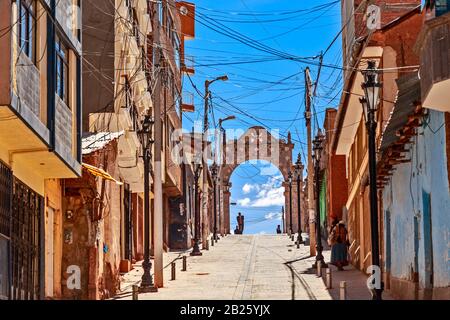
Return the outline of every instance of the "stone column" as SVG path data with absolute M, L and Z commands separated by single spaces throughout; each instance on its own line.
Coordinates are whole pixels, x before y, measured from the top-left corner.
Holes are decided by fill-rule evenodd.
M 223 220 L 224 226 L 223 224 L 224 233 L 226 234 L 230 234 L 230 199 L 231 195 L 230 190 L 228 185 L 224 186 L 223 197 Z

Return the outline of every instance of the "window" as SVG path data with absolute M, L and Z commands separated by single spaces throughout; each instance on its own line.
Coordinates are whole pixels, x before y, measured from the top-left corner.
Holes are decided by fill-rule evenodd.
M 182 113 L 181 108 L 181 102 L 182 98 L 180 94 L 177 92 L 176 91 L 175 102 L 175 107 L 177 114 L 181 116 Z
M 175 130 L 173 125 L 169 121 L 169 137 L 171 150 L 175 149 L 177 143 L 176 139 L 174 135 Z
M 30 0 L 19 0 L 19 15 L 18 24 L 19 32 L 18 36 L 19 40 L 19 44 L 21 51 L 27 55 L 34 63 L 35 59 L 35 29 L 36 19 L 34 14 L 35 12 L 35 6 L 34 1 Z
M 173 36 L 173 32 L 174 26 L 173 20 L 171 16 L 170 12 L 167 11 L 166 14 L 166 33 L 169 39 L 172 40 Z
M 449 12 L 450 12 L 450 0 L 437 0 L 435 1 L 436 9 L 436 17 L 443 15 Z
M 69 51 L 68 49 L 58 36 L 56 36 L 56 41 L 55 45 L 56 53 L 56 94 L 65 102 L 67 106 L 69 106 L 68 99 L 68 88 L 69 66 L 68 62 L 69 60 Z
M 180 66 L 180 40 L 177 34 L 174 31 L 174 39 L 173 43 L 174 49 L 174 56 L 175 62 L 179 70 Z
M 162 1 L 161 1 L 157 3 L 158 7 L 158 19 L 159 25 L 162 25 L 163 23 L 164 9 Z

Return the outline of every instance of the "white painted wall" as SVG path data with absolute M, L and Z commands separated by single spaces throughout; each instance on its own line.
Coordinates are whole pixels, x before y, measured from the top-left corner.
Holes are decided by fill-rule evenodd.
M 445 130 L 445 113 L 429 110 L 428 124 L 418 129 L 419 134 L 413 139 L 414 143 L 410 147 L 411 163 L 399 165 L 393 175 L 390 182 L 383 191 L 383 205 L 385 212 L 389 209 L 391 216 L 391 276 L 402 279 L 411 279 L 411 268 L 414 264 L 414 215 L 418 216 L 419 228 L 419 251 L 418 258 L 419 284 L 422 289 L 425 283 L 424 274 L 425 269 L 423 231 L 424 229 L 422 216 L 423 212 L 422 189 L 431 194 L 432 239 L 433 249 L 434 281 L 434 287 L 446 287 L 450 285 L 450 200 L 447 165 Z M 385 243 L 387 234 L 385 228 Z

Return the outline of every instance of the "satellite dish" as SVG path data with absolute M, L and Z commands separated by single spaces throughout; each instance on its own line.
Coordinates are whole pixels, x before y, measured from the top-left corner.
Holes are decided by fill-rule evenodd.
M 379 6 L 374 5 L 370 5 L 367 10 L 367 27 L 369 30 L 373 30 L 380 29 L 381 27 L 381 10 Z
M 180 10 L 180 13 L 184 16 L 186 16 L 188 14 L 188 10 L 186 6 L 181 6 L 179 10 Z

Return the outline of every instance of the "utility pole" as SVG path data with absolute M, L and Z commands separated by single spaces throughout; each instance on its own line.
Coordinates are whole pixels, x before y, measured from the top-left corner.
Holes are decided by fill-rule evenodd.
M 205 151 L 207 147 L 207 141 L 208 121 L 209 101 L 211 94 L 209 88 L 211 84 L 217 81 L 227 81 L 228 77 L 225 75 L 216 78 L 212 80 L 205 80 L 204 103 L 204 118 L 202 140 L 203 178 L 202 180 L 203 184 L 203 199 L 202 203 L 203 221 L 203 229 L 202 236 L 203 246 L 205 246 L 208 235 L 209 230 L 208 207 L 208 197 L 209 193 L 207 175 L 208 173 L 207 156 L 205 160 Z
M 164 70 L 161 65 L 162 61 L 160 43 L 160 30 L 162 23 L 157 18 L 153 20 L 154 26 L 154 41 L 153 46 L 155 49 L 155 58 L 156 64 L 153 70 L 153 76 L 158 75 L 156 78 L 156 87 L 153 93 L 155 98 L 154 105 L 155 132 L 154 155 L 154 230 L 154 270 L 155 286 L 160 288 L 163 287 L 163 212 L 162 189 L 162 159 L 161 152 L 163 136 L 162 135 L 161 108 L 161 90 L 165 90 L 162 85 L 162 79 L 164 75 L 160 70 Z M 157 17 L 157 4 L 153 4 L 153 17 Z
M 205 151 L 207 147 L 207 142 L 208 120 L 209 98 L 210 94 L 209 87 L 210 83 L 207 79 L 205 82 L 204 101 L 204 118 L 202 140 L 202 152 L 203 172 L 202 183 L 203 181 L 202 204 L 202 239 L 203 249 L 205 249 L 207 237 L 209 232 L 208 217 L 208 196 L 209 192 L 208 187 L 208 180 L 207 175 L 208 173 L 207 156 L 205 160 Z
M 306 104 L 305 109 L 305 114 L 307 133 L 307 149 L 308 157 L 307 161 L 308 181 L 308 204 L 309 226 L 310 252 L 311 257 L 316 255 L 316 245 L 315 240 L 316 236 L 315 219 L 315 213 L 314 190 L 314 169 L 312 155 L 312 139 L 311 116 L 311 105 L 312 87 L 312 83 L 310 75 L 310 70 L 308 66 L 305 70 L 305 81 L 306 95 L 305 100 Z

